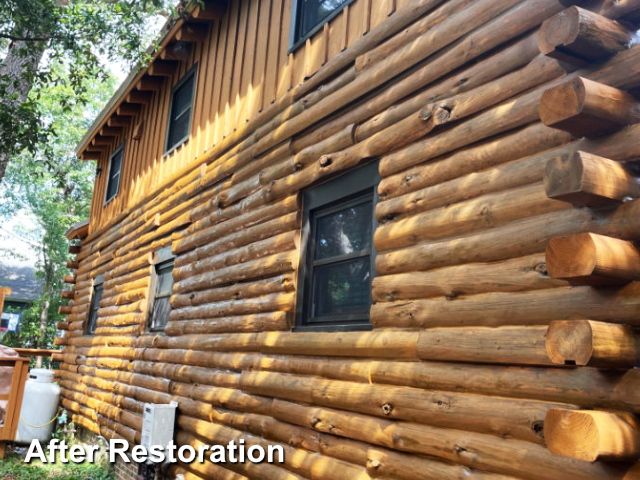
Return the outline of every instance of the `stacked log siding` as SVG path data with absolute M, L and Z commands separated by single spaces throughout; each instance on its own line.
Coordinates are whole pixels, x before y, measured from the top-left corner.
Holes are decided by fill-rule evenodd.
M 631 28 L 640 11 L 640 1 L 488 0 L 357 0 L 293 54 L 286 49 L 290 0 L 231 2 L 223 19 L 210 23 L 207 36 L 180 66 L 182 74 L 199 62 L 192 137 L 167 159 L 162 157 L 169 91 L 182 75 L 175 75 L 133 121 L 147 125 L 140 141 L 134 141 L 129 126 L 120 199 L 104 208 L 104 177 L 96 182 L 89 234 L 82 241 L 61 343 L 59 376 L 63 402 L 77 424 L 106 437 L 140 441 L 143 403 L 179 402 L 175 439 L 179 445 L 222 444 L 243 437 L 248 445 L 281 444 L 285 449 L 285 464 L 189 464 L 173 468 L 187 479 L 391 479 L 575 480 L 640 478 L 634 461 L 580 460 L 551 453 L 544 442 L 545 415 L 556 410 L 601 410 L 640 415 L 640 372 L 630 359 L 616 371 L 554 363 L 545 345 L 547 328 L 554 320 L 584 320 L 640 326 L 640 283 L 629 273 L 623 285 L 584 285 L 549 276 L 544 253 L 551 239 L 589 232 L 631 242 L 640 239 L 640 206 L 633 162 L 640 159 L 640 124 L 627 117 L 626 126 L 584 139 L 540 122 L 539 106 L 545 91 L 579 77 L 629 92 L 640 87 L 640 46 L 632 45 L 598 62 L 566 63 L 539 52 L 540 24 L 574 4 Z M 371 331 L 294 332 L 301 244 L 302 191 L 379 158 L 375 278 L 372 286 Z M 574 205 L 548 195 L 547 164 L 580 151 L 617 162 L 624 167 L 619 197 L 598 206 Z M 176 257 L 170 319 L 163 333 L 146 332 L 153 253 L 168 246 Z M 95 337 L 83 334 L 96 277 L 105 278 Z

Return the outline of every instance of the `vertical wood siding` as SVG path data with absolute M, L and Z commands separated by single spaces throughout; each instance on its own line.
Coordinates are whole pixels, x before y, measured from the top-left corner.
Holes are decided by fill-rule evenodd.
M 293 52 L 288 55 L 288 40 L 290 27 L 292 0 L 243 0 L 231 2 L 225 18 L 211 24 L 204 43 L 193 44 L 188 60 L 180 63 L 177 73 L 165 81 L 161 91 L 153 95 L 151 103 L 143 106 L 131 123 L 98 162 L 98 167 L 103 169 L 103 174 L 97 177 L 91 213 L 91 232 L 99 229 L 110 219 L 141 199 L 147 193 L 257 114 L 276 99 L 312 75 L 328 60 L 352 44 L 407 2 L 407 0 L 357 0 L 346 7 L 340 14 Z M 197 63 L 197 83 L 190 139 L 168 155 L 163 155 L 172 88 L 192 66 Z M 125 139 L 126 145 L 120 190 L 116 198 L 105 206 L 104 200 L 110 152 Z M 140 139 L 132 140 L 133 130 L 140 121 L 144 121 L 144 130 Z

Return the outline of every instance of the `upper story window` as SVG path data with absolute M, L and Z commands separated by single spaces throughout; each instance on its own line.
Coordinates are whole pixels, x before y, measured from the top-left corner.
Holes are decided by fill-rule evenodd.
M 376 224 L 374 212 L 377 196 L 376 187 L 379 182 L 378 165 L 376 161 L 306 192 L 304 196 L 303 250 L 301 257 L 296 330 L 361 330 L 370 328 L 371 282 L 375 272 L 375 253 L 373 240 Z
M 149 313 L 148 324 L 149 331 L 162 331 L 169 319 L 171 309 L 170 298 L 172 294 L 173 284 L 173 278 L 172 274 L 174 265 L 174 257 L 171 253 L 171 247 L 168 247 L 156 253 L 156 259 L 151 284 L 151 297 L 150 301 L 151 309 Z
M 105 198 L 105 205 L 118 195 L 121 174 L 124 152 L 124 141 L 112 154 L 110 158 L 109 168 Z
M 320 29 L 323 25 L 334 17 L 347 5 L 354 0 L 293 0 L 292 16 L 289 46 L 290 46 L 290 51 L 296 48 Z
M 172 90 L 171 104 L 169 114 L 165 150 L 165 154 L 169 153 L 188 139 L 190 132 L 193 107 L 193 101 L 195 88 L 196 72 L 196 66 L 194 66 L 180 81 Z
M 103 290 L 103 278 L 104 277 L 100 276 L 95 279 L 94 284 L 90 307 L 89 314 L 87 322 L 85 326 L 85 335 L 94 335 L 96 330 L 97 324 L 99 305 L 102 298 Z

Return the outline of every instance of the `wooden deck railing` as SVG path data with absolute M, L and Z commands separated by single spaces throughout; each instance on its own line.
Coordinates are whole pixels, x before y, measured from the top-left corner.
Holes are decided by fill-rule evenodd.
M 28 375 L 30 360 L 28 357 L 0 357 L 0 367 L 13 367 L 11 382 L 9 393 L 0 395 L 0 400 L 7 400 L 4 423 L 0 428 L 0 459 L 4 458 L 4 454 L 6 443 L 15 439 L 16 434 L 19 421 L 26 379 Z

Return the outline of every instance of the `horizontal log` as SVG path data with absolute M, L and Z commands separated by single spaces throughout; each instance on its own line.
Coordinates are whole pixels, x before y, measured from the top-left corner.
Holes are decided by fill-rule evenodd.
M 458 296 L 501 291 L 523 291 L 552 288 L 568 285 L 564 280 L 551 279 L 548 275 L 543 254 L 535 254 L 497 262 L 483 263 L 474 263 L 436 269 L 424 272 L 415 272 L 378 276 L 373 278 L 373 301 L 384 302 L 444 296 L 453 299 Z
M 615 21 L 593 12 L 576 6 L 572 6 L 543 22 L 539 35 L 539 48 L 542 53 L 559 60 L 581 65 L 587 62 L 600 62 L 614 55 L 628 46 L 633 37 L 632 32 Z
M 72 309 L 72 307 L 71 306 L 67 306 L 61 305 L 58 309 L 58 313 L 62 315 L 67 315 L 71 313 Z
M 72 275 L 65 275 L 63 278 L 63 282 L 67 284 L 75 284 L 76 282 L 76 277 Z
M 577 205 L 593 207 L 597 206 L 617 204 L 628 198 L 640 198 L 640 185 L 637 180 L 621 163 L 581 151 L 570 154 L 560 155 L 548 162 L 545 169 L 544 180 L 545 189 L 549 198 L 568 202 Z
M 276 293 L 293 291 L 295 287 L 292 274 L 285 274 L 264 279 L 243 283 L 239 283 L 229 286 L 219 287 L 209 290 L 173 295 L 171 298 L 171 304 L 173 308 L 179 308 L 187 306 L 196 306 L 224 300 L 240 300 Z
M 209 319 L 191 319 L 187 321 L 181 320 L 169 321 L 163 330 L 167 335 L 174 336 L 189 334 L 229 333 L 240 332 L 281 331 L 290 329 L 292 323 L 292 317 L 291 312 L 285 311 L 267 313 L 260 313 L 231 317 L 221 317 Z
M 553 409 L 547 413 L 544 423 L 546 441 L 549 449 L 552 453 L 590 462 L 598 460 L 609 460 L 616 461 L 627 460 L 636 461 L 640 455 L 640 428 L 637 420 L 633 415 L 613 413 L 600 411 L 573 411 Z
M 582 77 L 578 77 L 546 90 L 540 100 L 539 114 L 542 121 L 547 126 L 564 130 L 578 137 L 591 137 L 613 132 L 626 126 L 640 121 L 640 103 L 631 95 L 621 90 Z
M 605 479 L 622 477 L 626 471 L 624 467 L 612 466 L 601 463 L 591 464 L 551 454 L 544 446 L 513 439 L 506 439 L 484 434 L 376 418 L 365 415 L 322 407 L 309 407 L 281 400 L 274 400 L 271 415 L 279 420 L 310 428 L 316 431 L 338 434 L 343 437 L 352 438 L 401 451 L 427 455 L 491 472 L 517 476 L 526 468 L 528 478 L 532 480 L 544 480 L 550 478 L 560 478 L 570 480 Z M 518 462 L 513 461 L 513 450 L 518 452 Z
M 640 303 L 640 298 L 634 297 L 640 294 L 640 283 L 634 282 L 622 288 L 604 288 L 596 289 L 586 286 L 566 287 L 526 292 L 502 293 L 488 293 L 456 298 L 452 300 L 445 298 L 392 302 L 372 305 L 371 320 L 374 328 L 412 328 L 470 326 L 547 325 L 558 318 L 573 319 L 589 318 L 601 321 L 636 325 L 640 323 L 635 313 Z
M 263 372 L 243 372 L 240 380 L 242 389 L 251 393 L 315 405 L 330 407 L 396 420 L 415 422 L 423 424 L 523 439 L 544 445 L 541 430 L 546 412 L 551 408 L 561 408 L 556 404 L 549 404 L 491 397 L 406 388 L 354 383 L 310 377 Z
M 187 307 L 172 310 L 170 314 L 170 320 L 177 321 L 195 319 L 205 319 L 219 317 L 265 312 L 271 312 L 280 310 L 285 311 L 292 311 L 295 307 L 295 293 L 277 293 L 260 297 L 256 297 L 239 301 L 233 300 L 204 304 L 199 306 Z
M 421 359 L 443 361 L 480 363 L 524 364 L 535 365 L 555 365 L 548 357 L 545 341 L 547 326 L 537 326 L 515 327 L 499 327 L 430 328 L 420 333 L 418 344 L 418 355 Z
M 640 253 L 632 242 L 593 233 L 582 233 L 574 235 L 552 238 L 546 248 L 546 261 L 549 274 L 552 278 L 564 279 L 573 283 L 592 285 L 610 285 L 623 284 L 636 280 L 640 280 Z
M 410 246 L 421 242 L 437 240 L 443 238 L 460 236 L 465 233 L 495 227 L 521 218 L 569 209 L 568 205 L 554 201 L 548 198 L 541 182 L 505 191 L 484 195 L 467 201 L 432 210 L 382 225 L 377 228 L 374 237 L 375 249 L 380 252 Z
M 613 324 L 588 320 L 558 320 L 550 323 L 545 336 L 546 350 L 552 362 L 556 364 L 587 366 L 602 368 L 632 368 L 640 363 L 640 339 L 630 326 Z
M 74 299 L 75 295 L 75 291 L 73 290 L 63 290 L 61 293 L 61 297 L 64 299 Z
M 573 369 L 565 369 L 538 367 L 460 364 L 439 362 L 405 362 L 385 360 L 371 363 L 369 371 L 370 381 L 376 384 L 387 384 L 448 391 L 458 391 L 515 398 L 532 399 L 578 405 L 582 408 L 612 409 L 640 413 L 640 370 L 636 369 L 617 372 L 613 377 L 610 372 L 588 367 Z

